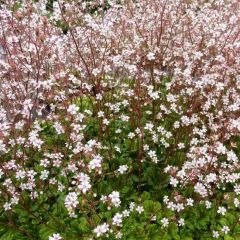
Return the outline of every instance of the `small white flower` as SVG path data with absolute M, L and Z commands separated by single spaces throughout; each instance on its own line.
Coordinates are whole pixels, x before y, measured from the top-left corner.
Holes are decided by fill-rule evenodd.
M 49 175 L 49 171 L 48 170 L 44 170 L 42 171 L 41 172 L 40 179 L 42 180 L 46 180 L 47 179 Z
M 206 208 L 209 209 L 211 208 L 212 204 L 211 202 L 207 201 L 205 201 Z
M 110 198 L 112 203 L 115 207 L 119 207 L 121 203 L 120 196 L 119 192 L 115 191 L 113 191 L 108 197 Z
M 4 210 L 6 211 L 11 210 L 11 203 L 6 202 L 3 206 Z
M 161 221 L 161 222 L 163 226 L 163 227 L 167 227 L 169 224 L 169 220 L 167 218 L 163 218 Z
M 116 213 L 113 218 L 113 225 L 121 226 L 122 224 L 122 219 L 123 215 L 119 213 Z
M 103 124 L 105 125 L 109 125 L 110 120 L 109 122 L 109 120 L 105 118 L 104 120 L 103 118 Z
M 227 234 L 230 230 L 228 226 L 223 226 L 221 230 L 224 234 Z
M 94 68 L 92 72 L 92 73 L 95 77 L 102 71 L 100 69 L 96 68 Z
M 71 212 L 75 209 L 78 204 L 78 196 L 76 192 L 71 192 L 66 196 L 65 201 L 65 207 L 69 210 L 67 211 Z
M 133 139 L 135 137 L 135 133 L 131 132 L 128 134 L 128 137 L 129 139 Z
M 174 186 L 172 187 L 177 187 L 177 186 L 179 182 L 176 178 L 172 177 L 170 179 L 170 185 Z
M 105 223 L 101 225 L 99 225 L 93 230 L 97 237 L 99 237 L 108 232 L 109 230 L 109 225 Z
M 130 211 L 133 211 L 135 207 L 135 203 L 133 202 L 131 202 L 129 207 Z
M 153 52 L 149 52 L 147 55 L 147 59 L 151 61 L 151 60 L 155 60 L 155 54 Z
M 128 210 L 124 210 L 122 213 L 124 217 L 128 217 L 130 215 L 130 211 Z
M 99 111 L 98 114 L 99 119 L 100 117 L 104 117 L 104 112 L 103 111 Z
M 180 226 L 184 226 L 185 224 L 185 222 L 183 218 L 180 218 L 178 222 L 179 227 Z
M 183 149 L 185 147 L 184 143 L 178 143 L 178 149 Z
M 213 237 L 215 238 L 219 238 L 220 235 L 218 231 L 213 231 Z
M 77 178 L 80 182 L 77 187 L 78 187 L 79 191 L 80 190 L 85 194 L 91 187 L 90 181 L 90 177 L 87 174 L 81 173 L 77 176 Z
M 240 203 L 240 201 L 236 198 L 234 198 L 234 204 L 236 208 L 239 207 Z
M 194 200 L 192 198 L 188 198 L 187 201 L 187 206 L 193 206 Z
M 123 234 L 121 232 L 117 232 L 116 237 L 117 239 L 121 239 Z
M 227 210 L 223 207 L 219 207 L 217 213 L 222 214 L 220 215 L 225 215 L 226 211 Z
M 155 214 L 154 216 L 151 217 L 151 221 L 156 221 L 157 218 Z
M 206 197 L 207 195 L 207 189 L 206 188 L 202 183 L 198 182 L 194 187 L 195 192 L 199 193 L 202 197 Z
M 143 211 L 144 213 L 144 208 L 141 206 L 137 206 L 136 210 L 140 215 Z
M 4 174 L 2 169 L 0 169 L 0 177 L 1 179 Z
M 61 234 L 55 233 L 57 234 L 53 234 L 53 235 L 49 237 L 49 240 L 60 240 L 63 238 L 59 235 Z
M 67 111 L 71 114 L 74 115 L 79 111 L 79 107 L 74 104 L 73 104 L 69 106 Z
M 126 165 L 123 165 L 119 166 L 119 167 L 117 171 L 121 174 L 122 174 L 128 170 L 128 166 Z
M 102 158 L 100 155 L 95 155 L 91 161 L 89 163 L 89 169 L 92 170 L 97 168 L 101 168 Z

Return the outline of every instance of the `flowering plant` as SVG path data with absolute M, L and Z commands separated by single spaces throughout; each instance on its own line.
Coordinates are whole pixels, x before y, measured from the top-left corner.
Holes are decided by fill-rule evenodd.
M 240 165 L 238 157 L 240 149 L 239 137 L 240 133 L 240 9 L 239 0 L 193 0 L 89 1 L 7 0 L 1 2 L 0 11 L 0 212 L 0 240 L 38 239 L 43 240 L 107 239 L 176 239 L 240 239 L 239 209 L 240 205 Z

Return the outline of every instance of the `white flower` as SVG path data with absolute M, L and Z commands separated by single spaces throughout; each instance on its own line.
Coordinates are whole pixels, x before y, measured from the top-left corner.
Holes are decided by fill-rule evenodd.
M 163 227 L 167 227 L 169 224 L 169 220 L 167 218 L 163 218 L 161 221 L 161 222 L 163 226 Z
M 140 215 L 143 211 L 144 213 L 144 208 L 141 206 L 137 206 L 136 209 L 136 210 Z
M 124 217 L 128 217 L 130 215 L 130 211 L 128 210 L 124 210 L 122 213 Z
M 223 207 L 219 207 L 217 213 L 222 214 L 220 215 L 225 215 L 226 211 L 227 210 Z
M 48 170 L 44 170 L 42 171 L 41 172 L 40 179 L 42 180 L 46 180 L 47 179 L 49 175 L 49 171 Z
M 1 179 L 4 174 L 3 170 L 1 168 L 0 171 L 0 177 Z
M 218 231 L 213 231 L 213 237 L 215 238 L 219 238 L 220 234 L 219 235 Z
M 102 100 L 103 98 L 102 94 L 98 93 L 97 95 L 96 93 L 96 99 L 98 100 Z
M 80 182 L 78 186 L 78 189 L 82 191 L 85 194 L 91 187 L 90 180 L 89 176 L 83 173 L 80 173 L 77 178 L 78 178 Z
M 89 166 L 90 170 L 92 170 L 96 168 L 101 168 L 102 158 L 100 155 L 95 155 L 91 161 L 89 162 Z
M 185 224 L 185 222 L 183 218 L 180 218 L 178 222 L 179 227 L 180 226 L 184 226 Z
M 4 144 L 3 140 L 0 140 L 0 153 L 1 151 L 5 153 L 7 152 L 6 144 Z
M 43 144 L 43 141 L 39 138 L 38 133 L 36 130 L 32 130 L 29 134 L 29 138 L 28 138 L 30 143 L 35 147 L 39 149 L 40 149 L 42 144 Z
M 202 197 L 206 197 L 207 195 L 207 190 L 205 186 L 201 183 L 198 182 L 194 187 L 195 192 L 199 193 Z
M 101 225 L 99 225 L 93 230 L 97 237 L 99 237 L 105 233 L 109 231 L 109 225 L 105 223 Z
M 207 178 L 206 179 L 207 183 L 214 183 L 217 179 L 217 177 L 215 173 L 211 173 L 205 177 Z
M 224 234 L 227 234 L 230 230 L 228 226 L 223 226 L 221 230 Z
M 131 202 L 129 207 L 131 212 L 132 210 L 133 212 L 133 210 L 135 207 L 135 203 L 133 202 Z
M 4 210 L 6 211 L 11 210 L 11 203 L 6 202 L 3 206 Z
M 133 139 L 135 136 L 136 135 L 132 132 L 131 131 L 128 135 L 129 140 L 130 139 Z
M 123 215 L 119 213 L 116 213 L 113 218 L 113 225 L 121 226 L 122 222 L 122 219 Z
M 176 178 L 171 177 L 170 180 L 170 185 L 174 186 L 172 187 L 177 187 L 177 186 L 179 182 Z
M 59 233 L 55 233 L 57 234 L 53 234 L 53 235 L 49 237 L 49 240 L 61 240 L 62 238 Z
M 177 205 L 176 203 L 176 211 L 179 212 L 183 210 L 184 210 L 184 205 L 182 203 L 178 203 Z
M 178 147 L 179 149 L 183 149 L 185 147 L 184 143 L 178 143 Z
M 119 167 L 117 171 L 121 174 L 122 174 L 128 170 L 128 166 L 126 165 L 123 165 L 119 166 Z
M 60 123 L 56 122 L 54 124 L 55 131 L 56 129 L 57 134 L 61 134 L 64 133 L 64 130 Z
M 95 77 L 102 71 L 100 69 L 96 68 L 94 68 L 92 72 L 92 73 Z
M 107 197 L 109 197 L 112 203 L 115 207 L 119 207 L 121 203 L 120 196 L 119 192 L 115 191 L 114 191 Z
M 212 205 L 212 203 L 206 200 L 205 203 L 207 209 L 210 209 Z
M 67 111 L 71 114 L 74 115 L 79 111 L 79 107 L 74 104 L 73 104 L 69 106 Z
M 240 203 L 240 201 L 236 198 L 234 198 L 234 204 L 236 208 L 239 207 Z
M 187 206 L 193 206 L 194 200 L 192 198 L 188 198 L 187 201 Z
M 155 214 L 154 216 L 151 217 L 151 221 L 156 221 L 157 218 Z
M 155 59 L 155 54 L 151 52 L 150 51 L 147 55 L 147 59 L 150 60 L 150 61 Z
M 234 186 L 234 192 L 238 195 L 240 195 L 240 184 L 238 184 Z
M 109 120 L 105 118 L 104 120 L 103 118 L 103 124 L 105 125 L 109 125 L 110 120 L 109 122 Z
M 76 192 L 71 192 L 66 196 L 65 201 L 65 207 L 69 210 L 67 211 L 71 212 L 75 209 L 78 204 L 78 196 Z
M 117 232 L 116 237 L 117 239 L 121 239 L 123 234 L 121 232 Z
M 99 111 L 98 114 L 99 119 L 100 117 L 104 117 L 104 112 L 103 111 Z

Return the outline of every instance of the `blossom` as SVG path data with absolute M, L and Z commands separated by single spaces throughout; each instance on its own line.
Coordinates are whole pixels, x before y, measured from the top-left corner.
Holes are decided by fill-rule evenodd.
M 223 207 L 219 207 L 217 211 L 217 213 L 222 214 L 220 215 L 225 215 L 226 211 L 227 210 Z
M 220 235 L 218 231 L 213 231 L 213 237 L 215 238 L 219 238 Z
M 192 198 L 188 198 L 187 201 L 187 205 L 189 206 L 193 206 L 194 200 Z
M 123 165 L 119 166 L 119 167 L 117 171 L 121 174 L 122 174 L 128 170 L 128 166 L 126 165 Z
M 224 234 L 227 234 L 230 230 L 228 226 L 223 226 L 221 230 Z
M 90 177 L 87 174 L 81 173 L 77 176 L 78 181 L 79 179 L 79 184 L 77 185 L 78 189 L 82 191 L 84 193 L 86 193 L 91 187 L 90 181 Z
M 136 210 L 140 215 L 143 211 L 144 213 L 144 208 L 141 206 L 137 206 L 136 209 Z
M 68 112 L 73 115 L 77 114 L 78 110 L 79 112 L 79 107 L 74 104 L 71 104 L 68 108 Z
M 205 201 L 205 204 L 207 209 L 211 208 L 212 204 L 211 202 L 207 201 Z
M 113 225 L 121 226 L 122 224 L 122 219 L 123 215 L 119 213 L 116 213 L 113 218 Z
M 107 196 L 110 198 L 111 202 L 115 207 L 119 207 L 121 203 L 120 196 L 119 192 L 115 191 L 112 192 L 112 193 Z
M 161 222 L 163 226 L 163 227 L 167 227 L 169 224 L 169 220 L 167 218 L 163 218 L 161 221 Z
M 205 186 L 203 184 L 198 182 L 194 187 L 195 192 L 199 193 L 200 195 L 204 197 L 207 196 L 207 190 Z
M 101 168 L 102 158 L 100 155 L 95 155 L 91 161 L 89 163 L 89 168 L 92 170 L 96 168 Z
M 40 179 L 45 180 L 47 179 L 49 175 L 49 171 L 48 170 L 45 170 L 41 171 Z
M 99 237 L 103 235 L 109 231 L 109 225 L 106 223 L 101 224 L 103 225 L 99 225 L 93 230 L 97 237 Z
M 53 235 L 49 237 L 49 240 L 61 240 L 62 238 L 59 233 L 57 233 L 53 234 Z
M 71 212 L 77 207 L 78 203 L 78 196 L 76 192 L 72 192 L 68 193 L 68 194 L 65 199 L 65 203 L 64 203 L 66 208 L 67 208 L 69 212 Z
M 184 226 L 185 224 L 185 222 L 183 218 L 180 218 L 178 222 L 179 227 L 180 226 Z
M 12 209 L 11 205 L 12 204 L 7 202 L 5 203 L 4 203 L 3 207 L 5 211 L 11 210 Z
M 147 59 L 150 60 L 154 60 L 155 58 L 155 54 L 151 52 L 150 51 L 147 55 Z

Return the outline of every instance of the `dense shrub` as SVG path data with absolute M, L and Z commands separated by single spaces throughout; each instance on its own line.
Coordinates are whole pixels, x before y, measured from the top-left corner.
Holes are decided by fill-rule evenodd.
M 203 1 L 199 0 L 83 1 L 65 0 L 51 1 L 8 0 L 1 3 L 0 16 L 0 139 L 0 240 L 37 239 L 41 240 L 110 239 L 151 239 L 155 240 L 176 239 L 240 239 L 239 209 L 240 205 L 240 166 L 238 157 L 240 149 L 240 35 L 240 5 L 238 0 Z

